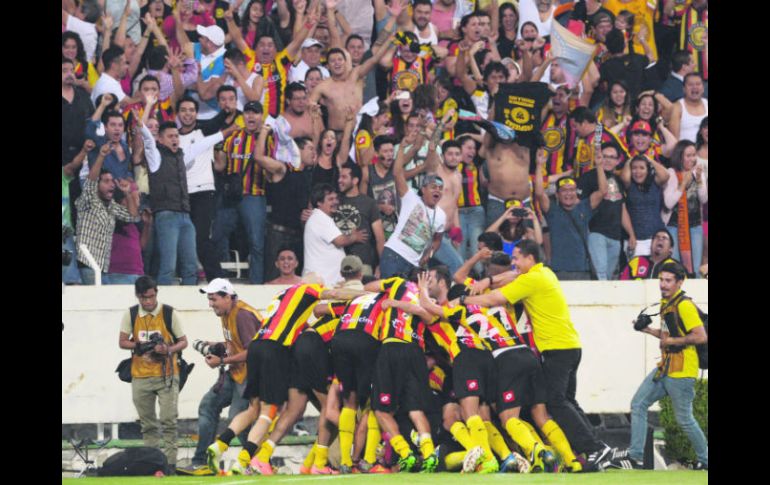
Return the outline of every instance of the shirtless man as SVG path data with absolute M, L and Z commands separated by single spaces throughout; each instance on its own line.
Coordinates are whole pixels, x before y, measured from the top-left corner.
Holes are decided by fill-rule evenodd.
M 312 117 L 307 105 L 307 90 L 301 83 L 291 83 L 286 89 L 286 94 L 287 104 L 286 108 L 281 116 L 288 121 L 291 128 L 289 134 L 292 138 L 305 137 L 316 139 L 316 131 L 319 136 L 322 129 L 322 123 L 316 122 L 314 127 L 314 122 L 316 118 Z
M 486 217 L 487 227 L 496 221 L 505 211 L 505 201 L 512 198 L 526 202 L 530 197 L 531 193 L 529 181 L 530 149 L 515 142 L 509 143 L 496 142 L 488 131 L 484 136 L 479 152 L 480 157 L 487 160 L 489 173 L 489 183 L 488 188 L 489 196 Z
M 337 48 L 330 49 L 327 57 L 328 67 L 331 77 L 322 81 L 310 94 L 310 104 L 317 104 L 320 99 L 329 111 L 328 128 L 333 130 L 340 131 L 344 130 L 346 109 L 350 108 L 356 114 L 362 106 L 363 86 L 367 73 L 375 67 L 388 50 L 384 45 L 393 35 L 395 31 L 395 20 L 403 7 L 400 2 L 396 1 L 389 6 L 391 17 L 375 42 L 372 49 L 374 55 L 356 67 L 351 66 L 350 55 L 346 54 L 344 50 Z
M 464 261 L 453 244 L 452 238 L 462 240 L 462 232 L 459 218 L 458 199 L 461 192 L 462 177 L 457 167 L 462 160 L 462 150 L 460 142 L 456 140 L 447 140 L 442 144 L 443 160 L 436 168 L 436 172 L 444 183 L 443 196 L 437 205 L 446 213 L 446 227 L 440 246 L 434 257 L 449 267 L 452 276 L 462 265 Z

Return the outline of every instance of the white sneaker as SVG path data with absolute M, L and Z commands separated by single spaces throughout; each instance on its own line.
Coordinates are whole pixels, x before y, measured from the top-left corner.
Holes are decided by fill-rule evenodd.
M 463 464 L 462 473 L 474 473 L 478 465 L 482 462 L 484 454 L 484 449 L 480 446 L 476 446 L 467 452 L 464 459 Z

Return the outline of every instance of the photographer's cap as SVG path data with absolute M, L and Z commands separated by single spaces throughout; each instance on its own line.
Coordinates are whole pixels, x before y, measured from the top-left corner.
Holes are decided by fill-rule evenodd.
M 222 278 L 216 278 L 209 283 L 207 287 L 199 289 L 200 293 L 205 294 L 211 294 L 216 293 L 223 292 L 229 295 L 235 295 L 236 293 L 234 288 L 230 282 L 226 279 Z

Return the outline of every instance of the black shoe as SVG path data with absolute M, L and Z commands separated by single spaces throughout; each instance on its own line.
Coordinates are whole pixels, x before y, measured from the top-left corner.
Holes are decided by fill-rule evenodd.
M 613 449 L 606 445 L 603 445 L 603 447 L 589 454 L 587 458 L 585 466 L 583 467 L 585 472 L 602 471 L 607 466 L 608 462 L 613 457 Z
M 692 466 L 692 470 L 699 470 L 708 471 L 708 466 L 702 462 L 698 461 L 696 461 Z
M 638 469 L 644 469 L 644 464 L 628 456 L 620 458 L 614 458 L 610 460 L 605 468 L 623 469 L 627 470 Z

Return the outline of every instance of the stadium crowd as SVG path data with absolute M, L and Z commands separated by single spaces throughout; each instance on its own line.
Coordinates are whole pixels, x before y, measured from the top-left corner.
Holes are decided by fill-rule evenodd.
M 247 338 L 228 354 L 229 363 L 255 370 L 238 376 L 250 403 L 208 449 L 199 446 L 192 470 L 220 471 L 219 458 L 235 435 L 251 430 L 232 472 L 270 474 L 272 449 L 312 400 L 322 411 L 318 440 L 305 466 L 309 473 L 332 473 L 326 458 L 333 431 L 339 433 L 343 470 L 375 471 L 377 446 L 384 437 L 401 471 L 594 470 L 629 466 L 626 455 L 597 440 L 574 397 L 580 345 L 559 289 L 542 302 L 531 291 L 557 287 L 557 280 L 657 278 L 674 261 L 692 278 L 707 273 L 708 247 L 708 19 L 707 0 L 590 0 L 562 3 L 552 0 L 79 0 L 62 0 L 62 281 L 67 284 L 135 284 L 139 298 L 159 285 L 210 283 L 205 291 L 232 342 L 244 310 L 222 268 L 234 247 L 247 249 L 250 284 L 287 284 Z M 121 326 L 121 347 L 134 350 L 137 322 L 152 323 L 164 337 L 183 333 L 181 326 L 164 333 L 163 311 L 147 308 Z M 291 382 L 276 383 L 275 372 L 293 368 Z M 541 305 L 556 305 L 563 314 L 544 317 Z M 437 454 L 434 441 L 454 446 L 451 453 Z M 591 54 L 582 66 L 576 53 L 587 46 Z M 146 362 L 141 377 L 154 376 L 155 368 Z M 416 439 L 401 433 L 414 427 Z M 307 329 L 311 312 L 319 319 Z M 65 265 L 64 250 L 75 255 Z

